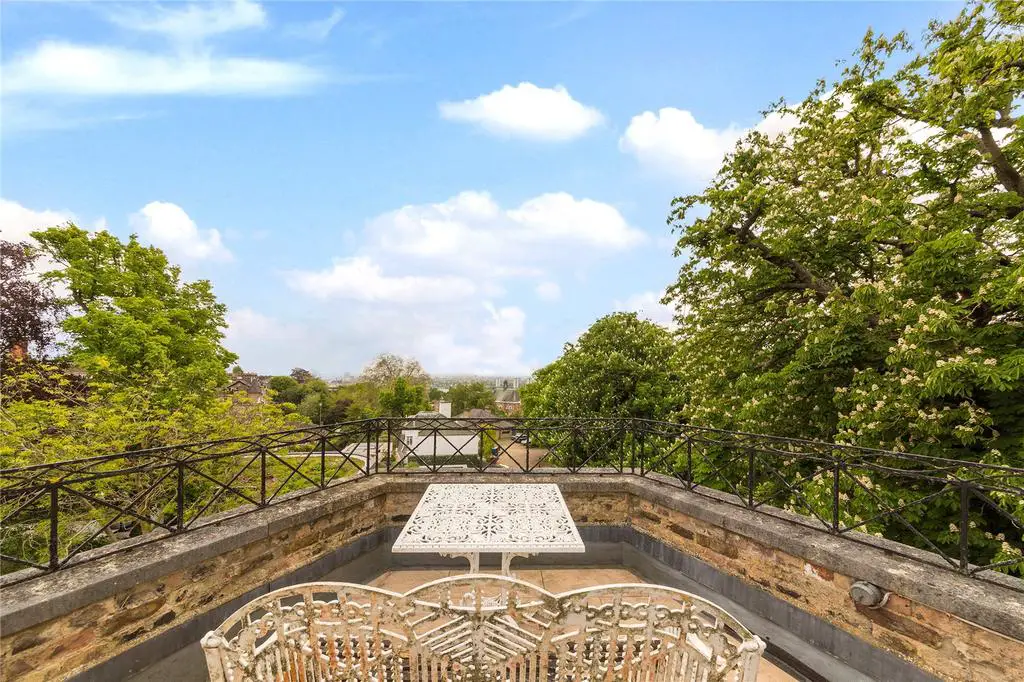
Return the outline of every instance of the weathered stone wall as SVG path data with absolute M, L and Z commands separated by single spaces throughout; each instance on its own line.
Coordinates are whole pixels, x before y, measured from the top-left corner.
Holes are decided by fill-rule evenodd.
M 238 546 L 218 548 L 224 528 L 201 529 L 179 538 L 171 538 L 112 557 L 4 590 L 4 626 L 0 646 L 4 680 L 36 681 L 66 679 L 207 610 L 227 602 L 310 563 L 335 548 L 386 525 L 384 486 L 353 483 L 312 505 L 306 500 L 295 500 L 290 510 L 271 508 L 225 522 L 224 527 L 239 532 L 229 537 Z M 18 629 L 19 617 L 37 620 L 38 613 L 11 610 L 13 593 L 37 604 L 36 610 L 62 606 L 44 602 L 47 594 L 58 595 L 67 590 L 69 598 L 83 603 L 51 619 Z M 161 552 L 174 559 L 163 573 L 158 565 L 142 566 Z M 177 554 L 175 550 L 204 545 L 204 539 L 214 543 L 213 551 Z M 131 574 L 141 568 L 156 576 L 135 583 Z M 83 573 L 111 575 L 111 582 L 90 582 Z
M 679 505 L 686 492 L 653 494 L 650 488 L 631 497 L 630 523 L 635 528 L 730 575 L 736 576 L 878 647 L 885 649 L 946 680 L 1016 682 L 1024 678 L 1024 643 L 1019 636 L 1024 624 L 1024 596 L 938 569 L 926 569 L 928 574 L 918 581 L 910 561 L 889 555 L 883 547 L 865 547 L 843 539 L 788 525 L 789 542 L 775 536 L 771 545 L 764 542 L 774 519 L 735 509 L 718 509 L 734 523 L 708 522 L 679 509 L 692 506 L 693 499 Z M 892 592 L 884 606 L 874 609 L 856 605 L 848 593 L 852 583 L 863 578 Z M 1004 635 L 937 607 L 938 603 L 967 615 L 972 605 L 980 621 L 1017 634 L 1017 638 Z M 701 515 L 712 516 L 716 501 L 704 499 L 699 505 Z M 1005 611 L 998 619 L 991 610 L 1001 608 Z M 835 549 L 822 552 L 822 540 Z M 907 596 L 913 590 L 917 599 Z
M 297 583 L 318 578 L 309 568 L 331 557 L 332 551 L 387 526 L 401 525 L 412 512 L 427 484 L 434 482 L 558 482 L 576 523 L 631 527 L 824 620 L 876 646 L 900 656 L 943 678 L 957 680 L 1019 680 L 1024 666 L 1024 595 L 1012 589 L 974 580 L 893 555 L 893 544 L 878 540 L 873 547 L 799 527 L 781 511 L 774 516 L 755 513 L 651 479 L 610 474 L 604 475 L 500 475 L 377 476 L 318 493 L 7 588 L 0 592 L 0 647 L 4 679 L 56 680 L 69 678 L 217 607 L 256 596 L 253 590 L 286 578 Z M 854 580 L 868 580 L 893 593 L 883 609 L 856 608 L 847 591 Z

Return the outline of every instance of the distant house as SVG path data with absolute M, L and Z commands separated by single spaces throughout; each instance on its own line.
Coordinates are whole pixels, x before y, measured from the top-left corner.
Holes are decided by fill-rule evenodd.
M 492 427 L 500 433 L 510 431 L 515 428 L 515 424 L 508 421 L 488 410 L 480 408 L 475 408 L 464 411 L 456 417 L 462 419 L 487 420 L 483 422 L 474 422 L 474 425 L 480 428 Z
M 435 400 L 431 402 L 431 411 L 440 413 L 444 418 L 451 418 L 452 404 L 450 401 Z
M 498 389 L 495 393 L 495 402 L 496 406 L 510 416 L 516 416 L 522 414 L 522 409 L 520 399 L 520 394 L 518 389 Z
M 479 453 L 480 434 L 474 424 L 463 422 L 451 421 L 449 417 L 440 412 L 423 411 L 413 416 L 402 426 L 401 441 L 398 447 L 400 457 L 414 454 L 423 460 L 428 460 L 434 456 L 447 458 L 454 455 L 470 457 L 477 457 Z
M 241 373 L 239 374 L 232 374 L 230 382 L 224 390 L 225 395 L 232 395 L 241 392 L 245 393 L 248 398 L 257 403 L 261 404 L 266 402 L 269 376 L 263 376 L 253 373 Z

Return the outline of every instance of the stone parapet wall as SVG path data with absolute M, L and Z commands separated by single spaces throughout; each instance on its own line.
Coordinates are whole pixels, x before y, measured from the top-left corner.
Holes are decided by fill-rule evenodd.
M 735 576 L 873 645 L 893 653 L 942 679 L 973 681 L 1021 681 L 1024 673 L 1024 594 L 895 557 L 883 547 L 867 546 L 761 515 L 681 491 L 645 490 L 631 496 L 630 523 L 635 529 L 699 559 L 729 575 Z M 890 592 L 883 607 L 871 608 L 855 605 L 848 591 L 856 580 L 867 580 Z
M 495 474 L 380 475 L 349 483 L 207 527 L 5 588 L 0 593 L 0 646 L 5 680 L 64 680 L 213 610 L 284 584 L 318 579 L 342 561 L 337 551 L 385 528 L 403 524 L 428 484 L 434 482 L 555 482 L 559 484 L 577 524 L 631 527 L 871 644 L 899 656 L 940 677 L 955 680 L 1019 680 L 1024 662 L 1024 593 L 1011 588 L 1024 584 L 1009 578 L 1001 585 L 974 580 L 895 555 L 892 549 L 915 550 L 873 539 L 867 545 L 802 527 L 785 513 L 761 514 L 674 487 L 669 482 L 607 472 L 603 475 L 555 473 Z M 867 580 L 892 593 L 882 609 L 856 608 L 847 591 L 855 580 Z M 827 651 L 828 642 L 811 642 Z
M 164 631 L 312 563 L 334 549 L 384 526 L 385 483 L 368 479 L 232 519 L 219 526 L 207 527 L 0 590 L 0 654 L 3 660 L 3 678 L 25 682 L 66 679 L 119 654 Z

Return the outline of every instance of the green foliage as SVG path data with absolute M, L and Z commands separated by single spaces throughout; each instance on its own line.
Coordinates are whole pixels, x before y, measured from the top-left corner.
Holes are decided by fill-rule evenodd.
M 300 383 L 290 376 L 273 376 L 269 382 L 272 401 L 287 412 L 298 412 L 309 420 L 318 423 L 331 424 L 380 416 L 379 391 L 376 386 L 365 382 L 343 385 L 332 389 L 323 381 L 314 377 L 306 379 L 305 383 Z
M 225 308 L 217 302 L 207 281 L 184 283 L 159 249 L 141 246 L 133 237 L 125 244 L 105 231 L 91 235 L 71 224 L 33 233 L 41 248 L 59 266 L 43 279 L 68 295 L 51 305 L 21 306 L 27 313 L 62 317 L 64 355 L 50 362 L 13 355 L 6 357 L 0 379 L 0 469 L 135 451 L 173 444 L 238 437 L 286 429 L 303 423 L 298 415 L 286 416 L 280 406 L 255 402 L 242 393 L 223 395 L 228 367 L 236 358 L 221 345 Z M 142 515 L 166 523 L 177 515 L 174 481 L 165 470 L 84 481 L 78 489 L 92 498 L 65 492 L 59 499 L 60 517 L 58 547 L 63 554 L 79 546 L 86 549 L 153 529 L 150 523 L 130 516 L 104 529 L 116 514 L 107 504 L 132 508 Z M 240 456 L 200 462 L 190 474 L 185 485 L 185 515 L 223 510 L 246 501 L 230 493 L 217 498 L 211 477 L 258 496 L 260 467 L 252 465 L 252 457 Z M 39 500 L 20 509 L 0 531 L 0 553 L 42 560 L 47 556 L 48 508 Z M 268 482 L 287 492 L 303 484 L 281 460 L 267 462 Z M 0 504 L 0 517 L 20 508 L 21 499 Z M 27 315 L 18 322 L 30 332 L 44 322 Z M 99 464 L 100 468 L 124 467 L 124 459 Z M 22 337 L 40 347 L 40 340 L 21 332 Z M 319 472 L 304 473 L 318 482 Z
M 486 464 L 491 462 L 493 456 L 492 451 L 499 446 L 499 438 L 497 429 L 493 428 L 484 428 L 480 430 L 479 457 L 480 461 Z
M 973 3 L 953 21 L 931 24 L 926 54 L 912 55 L 906 38 L 867 35 L 856 59 L 831 88 L 821 83 L 802 104 L 775 109 L 797 124 L 793 132 L 773 139 L 755 132 L 741 143 L 703 193 L 675 199 L 670 220 L 680 235 L 675 253 L 686 260 L 666 299 L 679 306 L 682 331 L 678 352 L 680 416 L 695 423 L 729 429 L 821 439 L 996 464 L 1024 466 L 1024 179 L 1024 120 L 1020 115 L 1024 83 L 1024 6 L 1010 2 Z M 960 541 L 948 531 L 955 505 L 936 500 L 918 520 L 941 545 L 954 546 Z M 998 540 L 1004 521 L 979 518 L 975 541 L 988 547 L 994 556 L 1007 551 Z M 875 476 L 875 495 L 889 503 L 918 498 L 921 492 Z M 850 499 L 851 519 L 873 517 L 880 505 L 868 495 Z M 810 482 L 807 495 L 828 500 L 828 478 Z M 875 523 L 871 530 L 916 543 L 900 528 Z M 1000 500 L 1005 509 L 1024 518 L 1024 500 Z
M 443 399 L 446 394 L 442 389 L 435 387 L 431 387 L 428 393 L 428 397 L 431 401 Z
M 293 368 L 290 373 L 289 377 L 293 379 L 297 383 L 304 384 L 315 379 L 315 375 L 310 371 L 303 368 Z
M 424 385 L 411 383 L 404 377 L 400 376 L 391 383 L 391 385 L 380 393 L 379 402 L 382 412 L 386 416 L 397 417 L 410 416 L 429 407 L 426 391 Z
M 178 443 L 226 438 L 275 431 L 301 424 L 273 405 L 257 404 L 242 394 L 204 399 L 195 397 L 170 408 L 152 391 L 144 387 L 93 382 L 85 388 L 62 368 L 51 364 L 33 364 L 24 362 L 12 366 L 0 378 L 0 390 L 5 395 L 17 395 L 46 386 L 46 397 L 42 399 L 14 400 L 6 402 L 0 416 L 0 468 L 14 467 L 131 451 Z
M 489 386 L 482 382 L 469 382 L 452 385 L 448 390 L 446 399 L 452 403 L 452 415 L 458 415 L 469 409 L 487 409 L 492 411 L 496 410 L 494 392 Z
M 67 358 L 100 383 L 152 387 L 154 398 L 171 407 L 209 398 L 226 382 L 226 369 L 237 357 L 222 346 L 226 307 L 216 301 L 209 281 L 181 282 L 179 267 L 171 266 L 160 249 L 142 246 L 133 235 L 126 244 L 106 231 L 91 234 L 71 223 L 33 233 L 40 249 L 60 266 L 46 275 L 46 280 L 66 287 L 68 294 L 64 302 L 70 313 L 61 324 L 69 339 L 66 343 Z
M 663 327 L 638 317 L 635 313 L 616 313 L 599 319 L 574 343 L 566 344 L 562 357 L 535 373 L 533 380 L 522 389 L 522 400 L 525 417 L 636 418 L 658 420 L 668 419 L 674 412 L 672 359 L 675 347 L 671 334 Z M 559 446 L 553 456 L 562 467 L 587 463 L 595 466 L 617 461 L 631 437 L 617 427 L 607 430 L 593 425 L 583 432 L 543 432 L 530 436 L 534 446 L 548 447 Z
M 336 423 L 337 421 L 366 419 L 380 416 L 381 412 L 379 400 L 379 389 L 373 384 L 359 382 L 338 387 L 333 393 L 334 405 L 344 405 L 344 419 L 333 419 L 328 423 Z
M 671 334 L 661 326 L 638 318 L 635 313 L 616 313 L 599 319 L 574 343 L 567 344 L 560 358 L 535 373 L 533 380 L 522 389 L 523 413 L 529 417 L 632 417 L 650 419 L 666 419 L 673 413 L 674 405 L 672 401 L 674 376 L 671 362 L 675 348 Z

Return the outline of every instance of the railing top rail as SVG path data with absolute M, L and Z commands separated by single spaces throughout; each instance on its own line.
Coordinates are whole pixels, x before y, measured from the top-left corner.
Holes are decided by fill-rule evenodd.
M 555 470 L 575 475 L 609 473 L 656 477 L 697 494 L 719 491 L 730 501 L 762 514 L 775 507 L 792 511 L 832 534 L 870 532 L 929 551 L 967 575 L 1024 563 L 1005 554 L 1024 545 L 1021 516 L 1014 500 L 1024 499 L 1024 468 L 743 432 L 673 422 L 624 417 L 421 417 L 373 418 L 46 463 L 0 469 L 0 523 L 12 529 L 0 550 L 0 573 L 15 565 L 59 570 L 82 555 L 116 550 L 122 534 L 162 528 L 176 534 L 204 525 L 219 513 L 242 513 L 279 503 L 287 496 L 305 494 L 380 473 L 418 475 L 450 472 L 526 474 Z M 939 498 L 951 504 L 950 525 L 958 539 L 922 526 L 918 517 L 923 505 Z M 964 539 L 977 522 L 990 540 L 1010 543 L 1010 551 L 989 543 L 979 548 Z M 873 483 L 884 482 L 898 497 L 879 495 Z M 519 431 L 523 438 L 499 436 L 491 430 Z M 137 519 L 125 530 L 121 519 Z
M 502 423 L 516 429 L 529 430 L 536 426 L 556 427 L 571 424 L 584 428 L 588 425 L 608 423 L 638 427 L 638 431 L 662 430 L 658 435 L 690 438 L 698 434 L 711 434 L 729 438 L 740 437 L 766 443 L 783 443 L 836 452 L 865 455 L 940 467 L 955 467 L 1024 477 L 1024 468 L 880 449 L 846 444 L 740 431 L 733 431 L 691 424 L 627 417 L 453 417 L 449 418 L 377 417 L 322 425 L 309 425 L 296 428 L 206 441 L 195 441 L 137 450 L 14 467 L 0 468 L 0 477 L 13 477 L 34 471 L 63 470 L 67 468 L 97 465 L 119 460 L 135 460 L 166 457 L 167 461 L 178 462 L 182 458 L 169 455 L 186 451 L 198 458 L 206 454 L 196 450 L 236 444 L 243 448 L 266 446 L 263 440 L 304 434 L 316 438 L 328 436 L 342 428 L 360 428 L 364 430 L 381 432 L 414 421 L 429 428 L 439 429 L 450 423 L 483 426 Z M 779 452 L 774 454 L 796 457 L 811 453 Z M 755 448 L 760 452 L 772 452 L 767 448 Z M 211 456 L 228 455 L 233 453 L 211 453 Z

